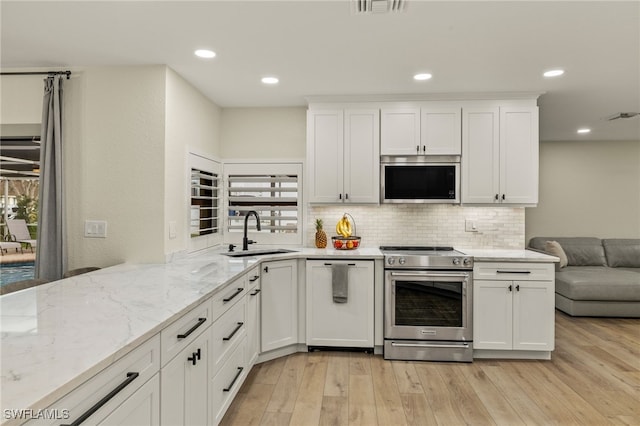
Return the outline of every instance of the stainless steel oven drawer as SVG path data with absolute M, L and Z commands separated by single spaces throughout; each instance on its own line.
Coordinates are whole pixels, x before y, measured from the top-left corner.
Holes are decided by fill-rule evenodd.
M 472 362 L 473 358 L 473 346 L 472 342 L 447 341 L 426 341 L 404 340 L 385 340 L 384 351 L 384 359 L 391 360 L 443 361 L 462 362 Z

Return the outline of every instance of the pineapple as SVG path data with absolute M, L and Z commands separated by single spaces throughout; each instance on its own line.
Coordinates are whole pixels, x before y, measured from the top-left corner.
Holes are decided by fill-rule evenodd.
M 323 229 L 323 223 L 322 219 L 316 219 L 315 224 L 316 231 L 315 236 L 315 244 L 317 248 L 326 248 L 327 244 L 327 236 L 324 230 Z

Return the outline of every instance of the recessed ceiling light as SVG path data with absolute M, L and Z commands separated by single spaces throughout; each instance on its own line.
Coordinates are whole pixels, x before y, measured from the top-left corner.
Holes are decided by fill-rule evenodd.
M 586 134 L 591 132 L 591 129 L 587 128 L 581 128 L 577 130 L 577 133 L 582 134 Z
M 264 77 L 261 79 L 262 83 L 272 85 L 277 84 L 279 81 L 279 79 L 275 77 Z
M 199 49 L 194 52 L 194 54 L 197 56 L 201 58 L 205 58 L 207 59 L 214 58 L 216 55 L 216 53 L 210 50 L 204 49 Z
M 432 78 L 432 75 L 428 73 L 418 73 L 420 74 L 416 74 L 412 77 L 416 80 L 421 81 L 428 80 Z
M 555 70 L 550 70 L 543 73 L 544 77 L 555 77 L 560 76 L 564 74 L 564 70 L 560 69 L 553 69 Z

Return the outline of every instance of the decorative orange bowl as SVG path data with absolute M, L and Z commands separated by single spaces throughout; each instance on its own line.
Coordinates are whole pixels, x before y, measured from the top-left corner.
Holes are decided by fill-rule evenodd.
M 357 236 L 344 237 L 342 236 L 332 236 L 332 244 L 334 249 L 341 250 L 350 250 L 357 249 L 360 245 L 361 241 L 361 237 Z

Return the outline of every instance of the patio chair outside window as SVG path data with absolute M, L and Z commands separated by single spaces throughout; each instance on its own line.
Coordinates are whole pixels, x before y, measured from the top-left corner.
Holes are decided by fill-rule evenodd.
M 11 241 L 22 243 L 26 244 L 28 248 L 30 248 L 32 252 L 37 245 L 37 240 L 33 239 L 30 234 L 26 223 L 24 219 L 14 219 L 10 220 L 7 220 L 7 226 L 9 230 Z

